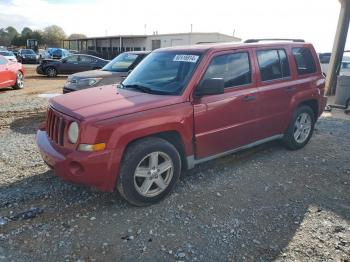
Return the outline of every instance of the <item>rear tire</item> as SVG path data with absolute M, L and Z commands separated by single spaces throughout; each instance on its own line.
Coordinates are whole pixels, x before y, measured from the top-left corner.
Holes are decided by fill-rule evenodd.
M 315 116 L 314 112 L 311 107 L 304 105 L 297 108 L 293 115 L 292 119 L 286 132 L 283 138 L 283 141 L 286 147 L 292 150 L 302 149 L 309 141 L 313 133 L 315 121 Z
M 57 75 L 57 70 L 53 67 L 48 67 L 45 72 L 48 77 L 56 77 Z
M 24 86 L 24 76 L 22 72 L 20 71 L 18 71 L 16 75 L 16 82 L 14 86 L 13 85 L 13 89 L 22 89 Z
M 181 161 L 179 153 L 173 145 L 166 141 L 166 140 L 154 137 L 150 137 L 137 141 L 128 147 L 123 157 L 120 172 L 117 183 L 117 188 L 120 194 L 130 203 L 137 206 L 145 206 L 153 204 L 159 201 L 169 194 L 179 177 L 181 170 Z

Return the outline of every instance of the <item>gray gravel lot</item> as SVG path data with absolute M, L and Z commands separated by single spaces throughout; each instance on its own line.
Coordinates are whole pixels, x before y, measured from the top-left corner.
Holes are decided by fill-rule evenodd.
M 131 207 L 116 193 L 102 193 L 86 187 L 69 184 L 60 180 L 43 163 L 35 145 L 35 131 L 44 114 L 40 106 L 38 110 L 32 107 L 29 111 L 13 112 L 0 114 L 0 217 L 9 217 L 34 207 L 40 207 L 44 212 L 33 219 L 12 221 L 0 226 L 0 261 L 222 261 L 350 261 L 350 118 L 322 117 L 316 127 L 315 133 L 309 145 L 298 151 L 288 151 L 277 142 L 269 143 L 256 148 L 200 165 L 194 169 L 184 173 L 172 194 L 158 204 L 144 208 Z

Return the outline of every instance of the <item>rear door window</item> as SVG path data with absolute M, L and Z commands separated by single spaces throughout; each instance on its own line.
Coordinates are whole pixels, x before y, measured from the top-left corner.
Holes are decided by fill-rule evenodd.
M 257 51 L 257 55 L 260 72 L 262 81 L 268 81 L 276 79 L 281 79 L 290 76 L 290 72 L 289 63 L 284 49 L 272 49 L 270 50 L 261 50 Z
M 210 63 L 202 80 L 213 78 L 220 78 L 224 79 L 225 83 L 225 88 L 233 87 L 237 86 L 246 85 L 251 83 L 251 69 L 250 67 L 249 56 L 247 52 L 241 52 L 237 53 L 221 55 L 214 57 Z
M 66 57 L 66 61 L 70 63 L 74 63 L 79 61 L 78 57 L 79 58 L 78 56 L 71 56 L 67 58 Z
M 95 62 L 93 58 L 88 56 L 80 56 L 80 62 L 87 63 L 91 63 Z
M 310 74 L 316 72 L 316 65 L 312 54 L 309 48 L 292 48 L 292 52 L 297 66 L 297 71 L 298 75 Z

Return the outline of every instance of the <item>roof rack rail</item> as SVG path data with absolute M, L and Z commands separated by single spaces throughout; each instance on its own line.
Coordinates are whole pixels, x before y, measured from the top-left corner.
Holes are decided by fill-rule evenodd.
M 262 41 L 284 41 L 301 42 L 306 42 L 302 39 L 293 39 L 277 38 L 267 38 L 263 39 L 248 39 L 243 42 L 246 43 L 254 43 Z

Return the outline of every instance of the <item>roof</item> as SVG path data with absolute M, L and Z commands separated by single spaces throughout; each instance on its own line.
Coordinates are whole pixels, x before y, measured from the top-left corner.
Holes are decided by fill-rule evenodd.
M 148 35 L 124 35 L 104 36 L 92 37 L 73 39 L 66 39 L 63 41 L 78 41 L 100 39 L 98 40 L 105 39 L 110 39 L 129 38 L 140 38 L 155 37 L 168 36 L 175 35 L 173 36 L 184 35 L 210 35 L 215 34 L 223 36 L 230 37 L 233 39 L 241 40 L 240 38 L 233 36 L 220 33 L 216 32 L 186 32 L 184 33 L 176 33 L 162 34 L 158 34 L 152 35 L 154 34 Z
M 243 48 L 252 47 L 250 48 L 261 47 L 271 47 L 271 48 L 291 45 L 292 46 L 299 46 L 310 45 L 310 43 L 300 42 L 278 41 L 280 42 L 275 42 L 261 43 L 257 42 L 253 43 L 233 42 L 215 43 L 201 44 L 182 46 L 178 46 L 162 48 L 155 50 L 156 52 L 163 51 L 171 51 L 190 52 L 194 52 L 203 53 L 210 50 L 218 50 L 216 51 L 225 50 Z
M 150 51 L 127 51 L 122 53 L 135 54 L 148 54 L 152 52 Z

